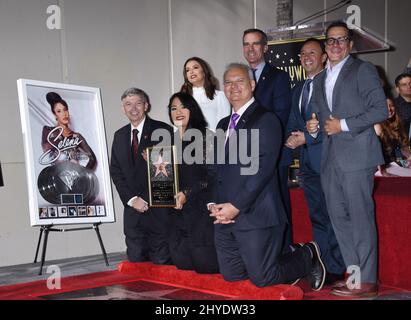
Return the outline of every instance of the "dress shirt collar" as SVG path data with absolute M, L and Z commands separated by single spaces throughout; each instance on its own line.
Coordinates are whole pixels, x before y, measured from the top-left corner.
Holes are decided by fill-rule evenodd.
M 350 57 L 350 55 L 348 55 L 348 56 L 336 65 L 332 67 L 329 60 L 327 60 L 327 63 L 326 68 L 328 73 L 332 72 L 333 73 L 339 73 L 343 67 Z
M 235 112 L 233 109 L 233 114 L 234 112 L 236 113 L 240 116 L 239 117 L 237 121 L 238 124 L 238 121 L 249 107 L 255 100 L 253 96 L 250 100 L 237 111 Z
M 131 127 L 131 140 L 133 136 L 133 129 L 137 129 L 138 131 L 138 137 L 139 141 L 141 141 L 141 137 L 145 122 L 147 117 L 145 116 L 143 120 L 141 122 L 137 127 L 134 127 L 134 125 L 130 123 Z
M 255 69 L 254 67 L 255 71 L 255 77 L 256 77 L 255 81 L 258 82 L 258 80 L 259 80 L 263 70 L 266 64 L 265 60 L 264 62 L 263 60 L 260 64 L 259 63 Z

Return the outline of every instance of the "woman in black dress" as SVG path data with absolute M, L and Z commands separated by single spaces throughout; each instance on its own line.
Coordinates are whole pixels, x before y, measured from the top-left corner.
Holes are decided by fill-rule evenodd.
M 179 166 L 179 172 L 180 192 L 176 195 L 177 205 L 172 215 L 172 223 L 170 239 L 170 248 L 172 259 L 177 268 L 187 270 L 193 270 L 199 273 L 218 273 L 218 264 L 214 241 L 214 227 L 213 220 L 209 215 L 206 204 L 207 178 L 207 168 L 206 159 L 207 149 L 206 136 L 211 133 L 206 129 L 207 123 L 196 100 L 189 94 L 181 92 L 174 94 L 171 98 L 168 106 L 169 116 L 171 121 L 177 129 L 175 136 L 175 145 L 182 145 L 179 151 L 182 156 L 182 162 Z

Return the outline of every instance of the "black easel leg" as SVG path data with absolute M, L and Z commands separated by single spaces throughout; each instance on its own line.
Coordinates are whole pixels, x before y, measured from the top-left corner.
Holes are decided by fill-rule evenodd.
M 41 264 L 40 268 L 39 275 L 42 275 L 42 271 L 45 261 L 47 245 L 48 237 L 50 230 L 49 230 L 50 228 L 49 227 L 45 227 L 45 238 L 44 238 L 42 254 L 41 260 Z
M 99 230 L 99 224 L 94 224 L 94 228 L 96 232 L 100 245 L 102 251 L 106 264 L 106 266 L 109 266 L 109 264 L 107 256 L 101 236 Z
M 37 247 L 35 256 L 34 263 L 37 263 L 37 260 L 40 246 L 43 232 L 45 228 L 43 225 L 40 229 L 40 233 Z

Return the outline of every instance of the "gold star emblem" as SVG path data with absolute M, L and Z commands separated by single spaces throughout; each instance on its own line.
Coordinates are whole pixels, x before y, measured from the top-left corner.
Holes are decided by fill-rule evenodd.
M 159 155 L 159 157 L 156 163 L 153 163 L 156 168 L 156 170 L 155 177 L 156 177 L 161 173 L 168 177 L 168 176 L 167 172 L 166 167 L 169 163 L 169 162 L 164 161 L 161 155 Z

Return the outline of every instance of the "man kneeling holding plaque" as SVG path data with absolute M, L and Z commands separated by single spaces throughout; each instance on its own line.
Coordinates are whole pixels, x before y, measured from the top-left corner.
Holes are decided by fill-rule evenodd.
M 149 97 L 142 89 L 130 88 L 125 91 L 121 97 L 123 112 L 131 122 L 115 132 L 112 148 L 111 163 L 110 168 L 111 176 L 124 206 L 124 232 L 126 239 L 127 255 L 130 262 L 138 262 L 151 261 L 156 264 L 170 264 L 171 260 L 168 245 L 168 229 L 169 209 L 149 207 L 149 192 L 147 170 L 147 163 L 143 151 L 159 142 L 152 140 L 152 133 L 159 128 L 169 132 L 171 137 L 172 128 L 165 123 L 154 120 L 147 116 L 150 108 Z

